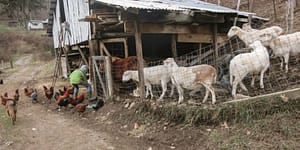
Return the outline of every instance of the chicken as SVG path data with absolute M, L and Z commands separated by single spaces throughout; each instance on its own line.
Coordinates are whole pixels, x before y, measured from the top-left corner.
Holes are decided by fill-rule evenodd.
M 88 105 L 87 108 L 92 109 L 94 109 L 96 112 L 100 107 L 104 106 L 104 102 L 103 99 L 99 99 L 98 97 L 93 97 L 95 98 L 90 99 L 90 101 L 96 101 L 96 103 L 94 104 Z
M 58 105 L 58 106 L 62 107 L 62 106 L 66 107 L 70 102 L 70 99 L 68 91 L 67 91 L 63 94 L 65 95 L 61 95 L 57 92 L 55 92 L 54 97 L 56 101 L 56 102 Z
M 15 101 L 19 101 L 19 97 L 20 97 L 19 93 L 19 89 L 16 89 L 15 92 L 14 96 L 13 96 Z
M 29 90 L 27 86 L 25 89 L 24 87 L 24 94 L 29 97 L 31 97 L 31 96 L 34 91 L 31 87 Z
M 86 106 L 89 104 L 85 104 L 81 103 L 76 105 L 74 110 L 77 112 L 82 113 L 86 110 Z
M 67 91 L 70 93 L 68 94 L 73 94 L 73 87 L 71 86 L 68 87 L 64 86 L 62 91 L 61 89 L 58 90 L 60 95 L 62 95 Z
M 4 105 L 5 106 L 8 99 L 8 98 L 7 94 L 8 96 L 7 92 L 3 94 L 5 95 L 3 97 L 1 94 L 1 101 L 2 105 Z
M 38 102 L 37 97 L 38 97 L 37 90 L 35 88 L 34 91 L 31 95 L 32 103 L 37 103 Z
M 53 97 L 54 89 L 52 86 L 48 89 L 45 85 L 43 85 L 44 93 L 50 104 L 51 102 L 51 98 Z
M 85 95 L 85 93 L 83 93 L 79 95 L 75 98 L 71 97 L 70 100 L 70 105 L 71 103 L 74 107 L 75 106 L 80 103 L 84 101 Z

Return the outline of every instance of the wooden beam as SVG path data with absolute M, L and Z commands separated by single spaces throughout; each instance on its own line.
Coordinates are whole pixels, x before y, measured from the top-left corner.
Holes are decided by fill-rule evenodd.
M 177 40 L 177 35 L 175 34 L 172 35 L 171 47 L 172 51 L 172 55 L 173 57 L 177 57 L 177 43 L 176 38 Z
M 80 47 L 78 46 L 75 47 L 78 49 L 78 50 L 86 66 L 87 64 L 88 66 L 88 63 L 87 59 L 86 59 L 84 54 Z
M 112 38 L 110 39 L 103 39 L 102 42 L 105 43 L 113 43 L 116 42 L 114 43 L 119 42 L 123 42 L 127 39 L 123 38 Z
M 111 56 L 111 55 L 107 49 L 105 45 L 102 41 L 99 41 L 101 49 L 101 51 L 99 52 L 104 51 L 107 56 Z M 104 52 L 102 52 L 102 53 L 103 53 Z
M 144 75 L 144 63 L 143 58 L 142 45 L 141 34 L 138 22 L 136 20 L 134 23 L 135 33 L 134 31 L 135 35 L 136 51 L 138 62 L 138 67 L 139 83 L 140 94 L 142 101 L 145 97 L 145 92 Z
M 163 24 L 145 23 L 141 23 L 140 26 L 140 32 L 143 33 L 159 33 L 178 34 L 185 34 L 189 33 L 200 34 L 210 34 L 210 25 L 201 25 L 197 26 L 185 25 L 169 25 Z M 134 33 L 134 26 L 132 22 L 125 22 L 124 25 L 124 29 L 126 33 Z

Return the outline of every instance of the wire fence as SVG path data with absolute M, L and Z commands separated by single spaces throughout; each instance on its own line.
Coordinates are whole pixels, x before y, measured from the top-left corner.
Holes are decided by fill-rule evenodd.
M 264 85 L 264 88 L 260 88 L 259 77 L 260 73 L 258 72 L 252 76 L 250 72 L 242 80 L 249 91 L 244 91 L 238 86 L 237 93 L 249 96 L 253 96 L 262 95 L 299 87 L 300 81 L 300 77 L 299 62 L 296 54 L 300 53 L 300 35 L 296 34 L 295 36 L 290 36 L 284 41 L 279 40 L 274 50 L 268 50 L 269 53 L 273 55 L 276 50 L 287 50 L 290 55 L 290 58 L 288 63 L 289 69 L 288 73 L 281 69 L 281 59 L 278 57 L 269 57 L 270 66 L 264 75 L 263 81 Z M 240 40 L 236 35 L 220 45 L 216 48 L 211 45 L 194 50 L 186 50 L 192 52 L 174 58 L 178 66 L 188 67 L 203 64 L 207 64 L 213 66 L 217 71 L 217 83 L 213 85 L 216 95 L 217 102 L 227 101 L 232 99 L 232 89 L 229 80 L 229 66 L 231 59 L 240 54 L 250 53 L 252 48 L 247 48 L 244 42 Z M 137 70 L 137 58 L 133 56 L 128 58 L 113 60 L 115 58 L 112 58 L 111 68 L 111 72 L 113 83 L 114 94 L 126 97 L 133 96 L 138 96 L 138 88 L 137 90 L 138 77 L 134 72 L 131 78 L 134 79 L 127 82 L 122 82 L 122 75 L 128 70 Z M 205 88 L 194 91 L 185 89 L 184 99 L 191 99 L 202 100 L 205 94 Z M 164 73 L 165 69 L 156 69 L 158 70 L 144 71 L 145 77 L 145 81 L 148 82 L 152 80 L 156 77 L 162 77 Z M 152 87 L 153 99 L 158 99 L 163 92 L 160 80 L 159 82 L 152 82 Z M 171 93 L 171 82 L 168 82 L 166 94 L 163 99 L 173 101 L 179 97 L 176 88 L 173 97 L 168 97 Z M 163 65 L 164 59 L 144 63 L 146 68 Z M 180 80 L 190 81 L 190 78 L 193 78 L 187 70 L 185 78 Z M 105 84 L 102 88 L 98 81 L 93 85 L 97 85 L 97 90 L 106 88 Z M 246 61 L 249 63 L 255 65 L 255 61 L 259 61 L 259 55 L 256 59 Z M 101 75 L 105 75 L 105 71 L 100 71 L 106 69 L 98 65 Z M 253 76 L 255 77 L 254 87 L 250 87 Z M 106 63 L 98 61 L 94 63 L 101 64 Z M 106 79 L 104 76 L 102 79 L 106 85 Z M 98 95 L 105 94 L 98 91 Z M 233 69 L 240 69 L 239 66 Z M 145 74 L 151 74 L 152 76 L 147 75 Z

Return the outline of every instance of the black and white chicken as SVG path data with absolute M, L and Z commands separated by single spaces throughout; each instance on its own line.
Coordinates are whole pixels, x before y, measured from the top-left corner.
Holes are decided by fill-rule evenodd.
M 32 103 L 37 103 L 38 101 L 37 97 L 38 98 L 37 90 L 35 88 L 33 92 L 31 95 Z

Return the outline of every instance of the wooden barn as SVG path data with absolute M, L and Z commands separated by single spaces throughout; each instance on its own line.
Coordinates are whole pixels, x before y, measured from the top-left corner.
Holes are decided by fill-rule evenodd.
M 218 53 L 218 45 L 227 39 L 226 33 L 233 24 L 240 25 L 249 21 L 260 23 L 268 20 L 256 16 L 252 13 L 238 11 L 198 0 L 112 0 L 52 0 L 47 32 L 49 36 L 53 36 L 54 46 L 56 50 L 58 72 L 66 77 L 73 70 L 81 64 L 88 64 L 90 69 L 90 73 L 96 74 L 100 71 L 93 65 L 95 56 L 114 56 L 124 58 L 131 56 L 137 56 L 138 62 L 138 68 L 141 80 L 140 85 L 143 90 L 142 69 L 144 65 L 143 60 L 160 59 L 168 57 L 177 57 L 199 48 L 209 45 L 215 46 L 216 57 Z M 97 86 L 98 82 L 93 82 L 95 89 Z

